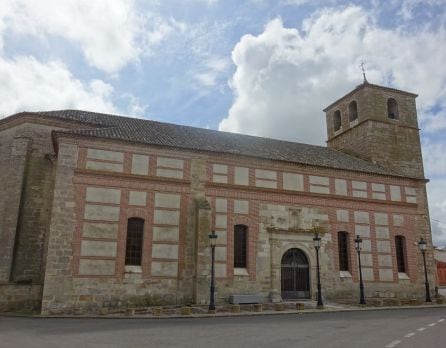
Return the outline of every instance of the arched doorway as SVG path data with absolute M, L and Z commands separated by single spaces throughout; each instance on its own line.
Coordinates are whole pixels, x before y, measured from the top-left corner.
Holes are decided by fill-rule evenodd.
M 281 294 L 283 299 L 297 299 L 310 298 L 309 262 L 305 254 L 300 249 L 294 248 L 288 250 L 283 256 L 281 262 Z

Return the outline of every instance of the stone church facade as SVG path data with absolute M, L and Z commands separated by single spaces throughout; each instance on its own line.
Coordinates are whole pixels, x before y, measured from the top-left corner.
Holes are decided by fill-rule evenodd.
M 217 232 L 216 271 L 217 303 L 224 303 L 232 294 L 257 294 L 265 301 L 288 299 L 314 298 L 316 291 L 316 258 L 313 241 L 315 231 L 322 236 L 320 258 L 323 295 L 328 300 L 356 300 L 358 296 L 358 262 L 354 246 L 355 235 L 363 238 L 361 258 L 366 297 L 424 298 L 424 268 L 416 242 L 422 237 L 428 241 L 427 261 L 430 282 L 435 279 L 426 191 L 414 94 L 365 82 L 326 108 L 328 147 L 323 147 L 74 110 L 19 113 L 0 120 L 0 310 L 39 309 L 43 314 L 93 312 L 106 308 L 171 304 L 208 304 L 211 260 L 208 235 L 212 229 Z

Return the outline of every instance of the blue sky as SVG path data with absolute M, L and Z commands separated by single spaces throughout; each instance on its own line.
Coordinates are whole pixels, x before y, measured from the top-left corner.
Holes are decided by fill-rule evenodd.
M 94 0 L 0 0 L 0 118 L 24 110 L 47 110 L 73 108 L 135 116 L 169 122 L 284 139 L 323 145 L 326 137 L 323 108 L 361 82 L 360 60 L 365 60 L 368 80 L 373 83 L 391 86 L 419 94 L 417 101 L 424 153 L 426 176 L 432 180 L 428 185 L 431 218 L 446 222 L 446 156 L 443 150 L 446 145 L 446 68 L 446 0 L 374 0 L 366 1 L 278 0 L 151 0 Z M 446 245 L 446 223 L 433 221 L 434 241 L 436 245 Z

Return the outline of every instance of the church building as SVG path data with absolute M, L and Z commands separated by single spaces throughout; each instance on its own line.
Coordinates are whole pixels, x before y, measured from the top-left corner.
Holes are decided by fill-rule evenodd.
M 77 110 L 22 112 L 0 120 L 0 311 L 33 309 L 45 314 L 95 313 L 104 308 L 120 308 L 141 306 L 203 304 L 209 303 L 211 252 L 208 235 L 213 230 L 218 236 L 215 249 L 216 302 L 227 303 L 231 295 L 256 295 L 265 302 L 316 298 L 316 253 L 313 239 L 316 232 L 321 236 L 320 275 L 324 300 L 357 302 L 359 298 L 359 272 L 355 241 L 357 235 L 362 239 L 361 264 L 366 298 L 422 299 L 425 295 L 423 258 L 418 248 L 420 237 L 427 241 L 426 259 L 429 280 L 433 286 L 435 274 L 430 225 L 415 99 L 415 94 L 365 82 L 325 108 L 328 141 L 325 147 Z

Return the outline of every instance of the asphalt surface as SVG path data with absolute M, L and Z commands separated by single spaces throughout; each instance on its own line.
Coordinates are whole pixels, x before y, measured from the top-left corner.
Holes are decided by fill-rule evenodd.
M 433 347 L 446 348 L 446 308 L 418 309 L 405 309 L 346 312 L 330 312 L 278 315 L 234 317 L 167 319 L 112 319 L 0 317 L 0 348 L 21 347 L 63 348 L 116 347 L 244 347 L 380 347 L 417 347 L 428 348 Z

